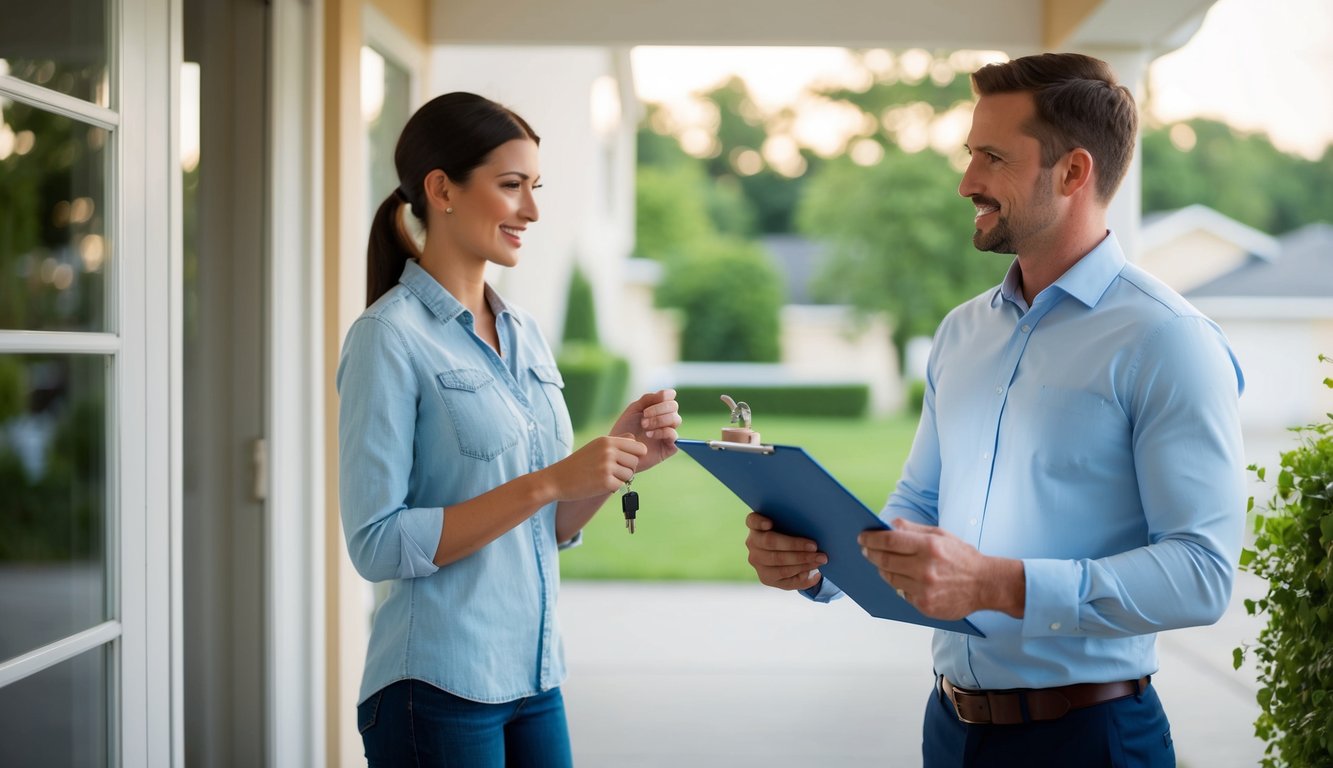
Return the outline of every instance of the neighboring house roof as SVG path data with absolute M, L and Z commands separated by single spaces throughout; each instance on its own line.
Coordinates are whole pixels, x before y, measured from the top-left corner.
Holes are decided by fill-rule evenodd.
M 761 245 L 772 255 L 783 277 L 785 284 L 787 304 L 801 305 L 823 303 L 812 298 L 810 294 L 810 285 L 816 276 L 820 263 L 824 256 L 824 245 L 799 235 L 789 234 L 765 235 L 760 238 Z
M 1140 234 L 1140 248 L 1145 251 L 1164 246 L 1176 239 L 1197 230 L 1203 230 L 1232 243 L 1249 254 L 1264 260 L 1274 260 L 1281 252 L 1281 246 L 1276 238 L 1243 224 L 1201 204 L 1196 204 L 1171 211 L 1150 213 L 1143 216 Z
M 1253 257 L 1240 267 L 1187 292 L 1186 297 L 1333 297 L 1333 224 L 1319 222 L 1297 229 L 1277 239 L 1279 257 Z

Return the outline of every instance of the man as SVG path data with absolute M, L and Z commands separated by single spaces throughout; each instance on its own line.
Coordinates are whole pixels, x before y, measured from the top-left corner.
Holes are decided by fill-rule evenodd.
M 1244 379 L 1221 331 L 1172 290 L 1128 262 L 1106 223 L 1106 209 L 1128 166 L 1138 127 L 1134 102 L 1104 62 L 1075 54 L 1043 54 L 985 67 L 971 76 L 978 96 L 967 144 L 971 159 L 958 190 L 976 206 L 974 244 L 980 250 L 1016 255 L 1001 286 L 954 309 L 939 327 L 931 353 L 920 425 L 902 476 L 882 514 L 894 530 L 862 533 L 862 550 L 888 583 L 924 614 L 941 619 L 971 618 L 985 639 L 938 630 L 932 643 L 937 685 L 927 704 L 922 749 L 926 766 L 1174 766 L 1168 721 L 1148 677 L 1157 670 L 1155 632 L 1216 622 L 1228 604 L 1241 542 L 1244 508 L 1243 464 L 1237 406 Z M 763 583 L 826 601 L 840 593 L 817 572 L 824 558 L 813 542 L 781 535 L 756 513 L 748 518 L 750 560 Z

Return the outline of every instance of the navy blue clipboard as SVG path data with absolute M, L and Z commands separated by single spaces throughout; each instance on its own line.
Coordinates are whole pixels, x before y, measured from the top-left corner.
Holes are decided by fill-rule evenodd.
M 771 518 L 778 532 L 814 540 L 829 559 L 820 571 L 872 616 L 984 637 L 971 622 L 938 620 L 923 615 L 903 599 L 883 580 L 874 566 L 863 557 L 856 537 L 864 530 L 889 527 L 800 447 L 780 445 L 746 445 L 726 442 L 678 439 L 675 444 L 725 485 L 751 509 Z

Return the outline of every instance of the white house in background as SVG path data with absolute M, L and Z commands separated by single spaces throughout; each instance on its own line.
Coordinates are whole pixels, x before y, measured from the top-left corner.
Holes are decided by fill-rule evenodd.
M 1255 259 L 1270 262 L 1277 258 L 1281 249 L 1276 238 L 1234 220 L 1204 205 L 1195 204 L 1177 210 L 1147 214 L 1143 218 L 1143 228 L 1140 235 L 1141 251 L 1137 263 L 1183 294 L 1204 283 L 1244 265 Z
M 1274 238 L 1198 204 L 1170 212 L 1145 216 L 1141 239 L 1143 250 L 1138 263 L 1164 280 L 1220 325 L 1230 341 L 1246 376 L 1246 391 L 1241 400 L 1241 414 L 1247 440 L 1268 450 L 1274 442 L 1281 442 L 1285 428 L 1309 423 L 1333 411 L 1333 392 L 1321 383 L 1333 370 L 1317 361 L 1320 354 L 1333 355 L 1333 224 L 1313 224 Z

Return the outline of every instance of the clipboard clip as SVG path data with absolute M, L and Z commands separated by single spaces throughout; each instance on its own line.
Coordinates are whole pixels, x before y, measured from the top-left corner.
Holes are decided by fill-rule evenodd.
M 775 450 L 773 445 L 767 445 L 755 443 L 744 443 L 720 440 L 712 440 L 705 443 L 713 450 L 733 451 L 746 453 L 767 454 L 772 454 Z

